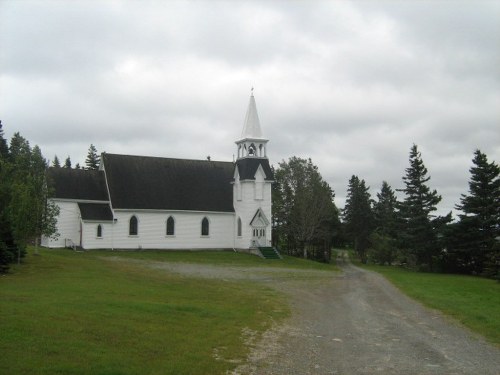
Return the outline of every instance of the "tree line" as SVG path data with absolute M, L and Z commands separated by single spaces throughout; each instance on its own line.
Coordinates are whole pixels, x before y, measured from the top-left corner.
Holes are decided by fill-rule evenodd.
M 85 167 L 82 168 L 78 162 L 75 166 L 75 170 L 76 169 L 98 170 L 100 162 L 100 157 L 95 146 L 92 143 L 89 147 L 87 155 L 85 162 Z M 56 154 L 52 162 L 52 167 L 57 168 L 65 168 L 72 169 L 72 164 L 70 156 L 67 157 L 63 165 L 61 165 L 60 160 Z
M 10 263 L 19 262 L 25 256 L 27 243 L 34 243 L 36 250 L 42 235 L 55 237 L 57 217 L 59 210 L 58 206 L 47 199 L 50 194 L 46 179 L 47 161 L 43 158 L 41 150 L 37 145 L 31 147 L 28 141 L 17 132 L 13 135 L 9 146 L 4 138 L 2 125 L 0 120 L 0 272 L 4 272 L 8 267 Z
M 0 273 L 5 272 L 11 263 L 19 263 L 26 253 L 26 245 L 31 244 L 35 245 L 36 254 L 42 236 L 53 237 L 58 237 L 56 227 L 59 208 L 49 198 L 51 193 L 47 179 L 47 169 L 50 163 L 44 158 L 38 145 L 31 147 L 29 141 L 16 132 L 8 143 L 4 137 L 3 126 L 0 120 Z M 84 168 L 98 170 L 100 158 L 94 145 L 90 144 Z M 56 154 L 51 165 L 56 168 L 72 168 L 69 155 L 62 167 Z M 74 168 L 80 168 L 79 163 Z
M 441 196 L 428 185 L 430 178 L 417 146 L 412 145 L 409 156 L 409 164 L 402 179 L 404 188 L 395 190 L 384 180 L 380 191 L 373 200 L 364 180 L 355 175 L 349 178 L 345 208 L 338 210 L 333 201 L 334 192 L 322 178 L 312 161 L 294 157 L 280 163 L 275 171 L 275 183 L 273 187 L 273 241 L 284 253 L 329 262 L 331 245 L 351 247 L 363 263 L 398 264 L 417 270 L 460 273 L 500 277 L 500 170 L 496 162 L 489 162 L 487 156 L 479 150 L 475 150 L 470 171 L 469 192 L 462 195 L 456 209 L 460 211 L 457 221 L 453 221 L 451 212 L 444 216 L 435 215 Z M 400 191 L 404 197 L 400 202 L 395 193 Z
M 436 217 L 435 210 L 442 197 L 428 186 L 430 178 L 417 146 L 413 145 L 410 151 L 409 164 L 402 179 L 404 188 L 395 190 L 384 180 L 376 200 L 372 198 L 364 180 L 353 174 L 348 183 L 348 192 L 345 207 L 340 210 L 334 203 L 335 193 L 310 159 L 293 157 L 274 168 L 275 179 L 272 196 L 273 212 L 273 244 L 286 254 L 327 262 L 331 260 L 331 248 L 336 247 L 352 247 L 362 261 L 383 264 L 401 264 L 413 269 L 473 274 L 499 277 L 500 261 L 500 170 L 496 162 L 489 162 L 487 156 L 477 149 L 474 154 L 468 193 L 462 195 L 455 208 L 461 212 L 455 222 L 450 214 Z M 57 206 L 51 202 L 46 173 L 50 163 L 44 159 L 38 146 L 31 147 L 28 141 L 17 132 L 7 144 L 0 120 L 0 271 L 7 269 L 9 263 L 21 261 L 28 243 L 38 244 L 41 236 L 56 236 Z M 100 160 L 96 147 L 91 143 L 83 169 L 98 169 Z M 56 155 L 51 165 L 56 168 L 72 168 L 69 155 L 62 167 Z M 402 201 L 397 200 L 396 190 L 405 195 Z

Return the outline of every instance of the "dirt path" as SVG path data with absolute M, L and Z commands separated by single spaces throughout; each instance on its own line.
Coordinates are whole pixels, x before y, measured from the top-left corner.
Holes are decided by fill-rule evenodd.
M 344 273 L 325 283 L 320 287 L 294 286 L 292 291 L 283 282 L 276 287 L 291 295 L 294 314 L 286 324 L 267 333 L 262 341 L 255 347 L 248 364 L 239 368 L 235 373 L 248 374 L 417 374 L 465 374 L 500 375 L 500 350 L 486 343 L 480 338 L 433 311 L 427 309 L 403 295 L 380 275 L 348 265 L 344 266 Z

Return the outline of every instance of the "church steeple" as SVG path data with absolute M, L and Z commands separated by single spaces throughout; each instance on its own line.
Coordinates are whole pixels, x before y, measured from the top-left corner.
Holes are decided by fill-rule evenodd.
M 238 149 L 238 159 L 251 157 L 254 158 L 267 158 L 266 145 L 268 141 L 267 139 L 263 137 L 259 119 L 257 111 L 255 99 L 253 93 L 253 87 L 248 107 L 240 140 L 236 141 Z

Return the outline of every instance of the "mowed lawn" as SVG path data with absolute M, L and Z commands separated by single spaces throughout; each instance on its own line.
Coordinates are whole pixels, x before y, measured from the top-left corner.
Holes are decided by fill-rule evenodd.
M 260 333 L 290 314 L 285 297 L 263 283 L 191 278 L 145 267 L 144 262 L 108 262 L 101 258 L 107 256 L 169 261 L 266 267 L 289 267 L 311 269 L 334 269 L 334 267 L 290 258 L 280 261 L 267 261 L 250 255 L 227 252 L 111 252 L 99 251 L 79 253 L 68 250 L 41 250 L 39 256 L 29 254 L 23 265 L 14 267 L 10 273 L 0 277 L 0 373 L 5 374 L 223 374 L 244 360 L 249 350 L 243 333 L 249 330 Z
M 407 295 L 430 307 L 441 311 L 457 320 L 474 331 L 482 335 L 495 344 L 500 346 L 500 283 L 493 280 L 470 276 L 413 272 L 396 267 L 370 265 L 362 267 L 381 273 Z

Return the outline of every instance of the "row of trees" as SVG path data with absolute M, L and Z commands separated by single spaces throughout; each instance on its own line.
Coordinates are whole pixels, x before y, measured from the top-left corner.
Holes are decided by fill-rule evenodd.
M 100 162 L 100 158 L 96 148 L 92 143 L 88 149 L 88 153 L 85 161 L 85 165 L 84 169 L 93 170 L 98 170 Z M 67 157 L 63 165 L 61 165 L 60 160 L 56 154 L 52 162 L 52 167 L 59 168 L 61 167 L 70 169 L 72 168 L 72 164 L 70 156 Z M 82 169 L 79 163 L 75 164 L 75 169 Z
M 417 146 L 413 145 L 410 152 L 409 165 L 403 177 L 404 189 L 397 190 L 404 194 L 403 201 L 398 201 L 394 190 L 384 181 L 376 200 L 372 200 L 366 182 L 353 175 L 349 182 L 347 201 L 342 216 L 346 236 L 363 262 L 371 261 L 384 264 L 402 263 L 412 268 L 424 270 L 465 273 L 498 276 L 500 268 L 500 250 L 498 241 L 500 233 L 500 168 L 493 162 L 489 163 L 486 155 L 477 150 L 474 155 L 468 194 L 463 194 L 456 208 L 461 212 L 458 221 L 452 223 L 451 213 L 445 216 L 434 216 L 437 205 L 441 200 L 441 196 L 427 185 L 430 179 Z
M 38 247 L 38 241 L 42 235 L 53 236 L 56 232 L 56 218 L 59 212 L 56 205 L 47 200 L 49 193 L 46 181 L 46 171 L 47 165 L 38 146 L 31 147 L 28 141 L 18 133 L 14 133 L 9 146 L 4 138 L 2 126 L 0 121 L 0 271 L 5 271 L 10 263 L 20 260 L 24 256 L 26 245 L 33 242 Z

